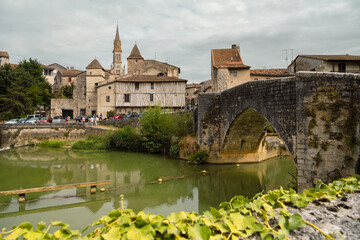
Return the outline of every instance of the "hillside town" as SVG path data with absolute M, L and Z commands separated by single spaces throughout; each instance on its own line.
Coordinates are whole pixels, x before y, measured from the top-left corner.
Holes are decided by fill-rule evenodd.
M 221 92 L 247 82 L 294 76 L 298 71 L 335 72 L 341 72 L 360 73 L 360 56 L 347 54 L 339 55 L 298 55 L 287 68 L 271 69 L 253 69 L 245 64 L 241 56 L 240 47 L 234 44 L 227 49 L 211 49 L 211 79 L 198 83 L 188 83 L 190 79 L 184 79 L 180 77 L 181 70 L 179 66 L 175 66 L 155 60 L 146 60 L 141 54 L 139 46 L 135 43 L 130 54 L 127 58 L 127 69 L 125 69 L 122 52 L 122 45 L 117 25 L 113 46 L 111 66 L 105 69 L 95 57 L 84 69 L 74 69 L 74 67 L 65 67 L 56 62 L 46 65 L 41 64 L 43 75 L 51 86 L 55 97 L 51 99 L 51 107 L 44 110 L 37 109 L 35 113 L 39 113 L 53 118 L 57 116 L 68 117 L 72 120 L 78 116 L 105 116 L 107 112 L 113 112 L 117 114 L 140 113 L 147 107 L 157 105 L 175 112 L 192 109 L 197 106 L 197 95 L 205 93 Z M 5 51 L 0 51 L 0 65 L 9 64 L 14 68 L 18 65 L 10 62 L 10 54 Z M 64 97 L 62 90 L 67 87 L 71 88 L 72 94 L 68 97 Z

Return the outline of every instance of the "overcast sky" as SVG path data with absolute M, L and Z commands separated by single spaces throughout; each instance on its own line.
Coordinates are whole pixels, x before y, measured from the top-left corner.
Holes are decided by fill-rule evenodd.
M 253 69 L 264 68 L 285 68 L 287 64 L 285 49 L 294 49 L 287 52 L 288 63 L 299 54 L 347 54 L 360 55 L 360 0 L 221 0 L 101 0 L 0 0 L 0 50 L 10 53 L 10 63 L 17 63 L 23 59 L 34 58 L 46 65 L 56 62 L 64 66 L 73 66 L 77 69 L 83 70 L 96 57 L 105 69 L 109 69 L 112 61 L 113 40 L 118 22 L 123 51 L 122 56 L 124 64 L 136 41 L 144 59 L 156 59 L 182 68 L 180 77 L 189 80 L 189 83 L 210 80 L 210 49 L 230 48 L 232 44 L 240 44 L 242 60 Z

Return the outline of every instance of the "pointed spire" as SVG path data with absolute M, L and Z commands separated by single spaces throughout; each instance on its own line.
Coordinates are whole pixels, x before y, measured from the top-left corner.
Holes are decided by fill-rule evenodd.
M 114 43 L 114 48 L 113 52 L 117 51 L 118 52 L 122 52 L 121 45 L 121 41 L 119 35 L 118 25 L 117 23 L 116 33 Z
M 117 24 L 116 34 L 115 38 L 115 42 L 118 41 L 120 41 L 119 33 L 118 26 Z
M 136 43 L 135 44 L 128 58 L 126 59 L 143 59 L 143 58 L 140 53 L 140 52 Z
M 96 58 L 85 68 L 88 69 L 102 69 L 102 67 L 98 60 Z

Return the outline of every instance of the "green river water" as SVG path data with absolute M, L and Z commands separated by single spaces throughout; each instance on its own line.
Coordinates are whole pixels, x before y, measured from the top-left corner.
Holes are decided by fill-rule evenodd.
M 119 195 L 124 194 L 126 207 L 132 209 L 136 212 L 141 211 L 168 216 L 171 212 L 186 211 L 205 212 L 210 206 L 217 208 L 219 203 L 230 200 L 234 196 L 240 194 L 250 197 L 259 192 L 277 188 L 281 186 L 288 187 L 292 180 L 290 173 L 295 173 L 295 167 L 290 157 L 274 158 L 261 163 L 241 164 L 238 168 L 235 164 L 227 165 L 213 165 L 207 164 L 195 166 L 180 160 L 176 160 L 156 155 L 120 152 L 82 152 L 67 150 L 41 149 L 33 147 L 0 152 L 0 191 L 94 181 L 99 180 L 112 180 L 111 185 L 106 186 L 106 191 L 102 193 L 90 194 L 89 188 L 68 189 L 56 191 L 26 194 L 27 203 L 18 203 L 18 196 L 6 196 L 0 197 L 0 227 L 10 228 L 12 225 L 27 221 L 33 224 L 44 221 L 48 224 L 52 221 L 59 220 L 69 224 L 71 229 L 81 229 L 112 210 L 119 207 Z M 162 184 L 157 182 L 157 178 L 163 178 Z M 201 174 L 201 170 L 206 170 L 207 174 Z

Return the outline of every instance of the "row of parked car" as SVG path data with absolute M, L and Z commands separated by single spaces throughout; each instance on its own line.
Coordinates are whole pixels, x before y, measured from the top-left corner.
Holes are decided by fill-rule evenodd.
M 28 115 L 26 118 L 14 119 L 8 120 L 10 121 L 5 122 L 5 124 L 34 124 L 36 123 L 40 124 L 49 123 L 56 123 L 65 122 L 65 118 L 61 116 L 57 116 L 53 118 L 49 117 L 44 117 L 32 115 Z
M 142 113 L 139 114 L 135 112 L 130 112 L 127 114 L 122 113 L 120 114 L 116 114 L 116 115 L 111 117 L 111 119 L 118 119 L 127 118 L 138 117 L 142 117 Z

